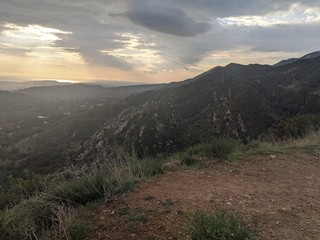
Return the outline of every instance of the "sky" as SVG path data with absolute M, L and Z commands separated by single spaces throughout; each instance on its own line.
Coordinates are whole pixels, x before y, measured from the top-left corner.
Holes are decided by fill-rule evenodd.
M 44 80 L 48 79 L 84 82 L 102 80 L 117 80 L 150 83 L 178 81 L 193 77 L 218 65 L 223 66 L 233 62 L 243 64 L 255 63 L 266 64 L 273 64 L 283 59 L 301 56 L 307 53 L 320 50 L 320 0 L 71 0 L 0 0 L 0 79 Z

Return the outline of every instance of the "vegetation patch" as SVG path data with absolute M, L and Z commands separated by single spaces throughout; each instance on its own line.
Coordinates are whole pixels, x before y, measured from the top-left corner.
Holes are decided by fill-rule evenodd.
M 128 220 L 134 222 L 139 222 L 146 223 L 150 220 L 149 219 L 145 214 L 139 212 L 135 212 L 133 213 L 128 216 Z
M 232 139 L 224 138 L 218 138 L 208 143 L 199 144 L 168 157 L 162 156 L 140 159 L 126 153 L 121 149 L 110 159 L 99 158 L 89 164 L 84 163 L 78 166 L 71 166 L 63 171 L 49 176 L 44 177 L 26 172 L 22 178 L 10 180 L 7 189 L 0 189 L 2 209 L 0 213 L 0 239 L 37 239 L 52 235 L 67 239 L 70 233 L 66 229 L 75 217 L 75 212 L 83 206 L 104 198 L 107 198 L 116 194 L 123 194 L 129 192 L 141 180 L 161 174 L 171 169 L 163 168 L 166 164 L 174 162 L 175 168 L 174 170 L 197 165 L 200 155 L 209 160 L 227 161 L 233 160 L 256 154 L 278 154 L 293 150 L 316 151 L 320 144 L 320 135 L 318 131 L 308 132 L 304 138 L 269 142 L 253 141 L 246 145 Z M 222 220 L 229 221 L 229 215 L 223 212 L 218 215 L 195 217 L 199 221 L 208 221 L 214 219 L 220 224 Z M 123 210 L 123 214 L 130 216 L 133 222 L 144 222 L 144 216 L 139 213 L 132 215 Z M 173 203 L 170 199 L 160 203 L 169 213 Z M 77 232 L 77 227 L 81 223 L 76 223 L 70 228 Z M 215 224 L 203 225 L 209 228 L 215 228 Z M 145 201 L 152 200 L 152 197 L 146 197 Z M 230 220 L 233 225 L 236 221 Z M 194 232 L 205 231 L 200 229 Z
M 253 231 L 250 227 L 248 223 L 243 217 L 229 213 L 224 210 L 216 210 L 215 213 L 209 214 L 199 212 L 194 215 L 190 235 L 193 240 L 205 240 L 209 239 L 216 240 L 226 239 L 231 240 L 252 240 L 256 238 Z
M 301 138 L 307 135 L 311 132 L 314 132 L 319 131 L 320 127 L 320 114 L 308 114 L 306 115 L 302 115 L 298 116 L 285 120 L 281 122 L 275 127 L 271 129 L 270 128 L 270 133 L 276 138 L 281 140 L 294 139 Z
M 80 220 L 75 220 L 71 222 L 70 222 L 68 226 L 67 227 L 67 233 L 70 240 L 86 240 L 89 235 L 91 231 L 91 227 L 86 223 Z

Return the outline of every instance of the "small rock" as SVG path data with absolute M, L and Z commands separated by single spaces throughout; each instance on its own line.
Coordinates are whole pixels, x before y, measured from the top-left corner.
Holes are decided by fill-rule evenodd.
M 276 221 L 276 225 L 279 225 L 280 223 L 280 221 Z
M 100 220 L 103 221 L 105 220 L 105 217 L 102 216 L 101 218 L 100 216 Z
M 277 156 L 275 155 L 270 155 L 271 160 L 272 159 L 277 158 Z
M 112 210 L 111 215 L 113 215 L 117 212 L 113 211 Z
M 131 234 L 131 237 L 134 237 L 132 238 L 136 237 L 136 234 Z

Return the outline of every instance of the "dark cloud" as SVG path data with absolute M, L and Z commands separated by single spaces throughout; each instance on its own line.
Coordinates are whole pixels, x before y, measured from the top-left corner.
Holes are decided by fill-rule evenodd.
M 210 24 L 203 22 L 198 22 L 193 19 L 185 14 L 182 10 L 165 6 L 162 2 L 144 3 L 140 2 L 138 3 L 132 4 L 129 10 L 122 14 L 117 14 L 125 17 L 134 23 L 149 29 L 159 32 L 184 37 L 191 37 L 199 35 L 208 32 L 211 28 Z
M 195 0 L 173 0 L 175 1 L 167 0 L 162 0 L 161 3 L 164 4 L 168 3 L 169 4 L 180 7 L 183 6 L 184 9 L 191 13 L 193 13 L 200 17 L 213 17 L 215 18 L 220 17 L 243 16 L 258 16 L 267 14 L 267 13 L 284 10 L 288 10 L 293 4 L 298 4 L 311 7 L 320 6 L 320 0 Z M 139 0 L 132 0 L 135 1 L 141 1 Z

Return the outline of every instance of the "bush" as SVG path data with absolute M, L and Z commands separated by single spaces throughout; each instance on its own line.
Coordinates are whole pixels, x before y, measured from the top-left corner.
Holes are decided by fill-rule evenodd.
M 63 230 L 64 222 L 71 217 L 71 209 L 67 206 L 56 204 L 49 202 L 37 197 L 24 201 L 20 203 L 11 209 L 2 212 L 0 219 L 1 228 L 0 229 L 0 239 L 9 239 L 13 240 L 17 239 L 21 240 L 28 239 L 38 239 L 44 236 L 49 231 L 59 236 L 63 236 Z
M 105 196 L 106 191 L 111 187 L 107 185 L 112 185 L 106 180 L 109 180 L 107 174 L 103 173 L 99 173 L 96 175 L 89 175 L 73 179 L 60 185 L 48 192 L 48 200 L 58 202 L 62 202 L 66 204 L 70 204 L 74 206 L 83 205 L 89 202 L 96 200 Z
M 240 142 L 236 140 L 229 138 L 217 138 L 208 143 L 203 143 L 190 148 L 188 151 L 192 154 L 194 155 L 198 154 L 202 154 L 210 158 L 214 158 L 221 159 L 221 160 L 228 159 L 229 155 L 233 152 L 240 146 Z
M 28 198 L 41 192 L 45 190 L 45 178 L 42 176 L 25 170 L 21 177 L 15 178 L 11 176 L 8 177 L 8 181 L 5 187 L 0 187 L 0 209 L 4 209 L 12 204 L 13 205 L 18 203 L 24 199 Z
M 68 225 L 67 230 L 68 236 L 70 240 L 86 240 L 89 235 L 91 230 L 90 226 L 86 223 L 80 220 L 74 220 Z
M 292 138 L 300 138 L 305 136 L 310 132 L 318 131 L 320 128 L 320 114 L 316 114 L 314 115 L 310 114 L 308 115 L 304 115 L 298 116 L 285 120 L 281 122 L 275 127 L 270 130 L 271 134 L 276 138 L 282 140 L 284 140 Z
M 216 210 L 215 214 L 207 214 L 200 212 L 195 214 L 193 223 L 191 236 L 193 240 L 223 240 L 221 239 L 230 240 L 251 240 L 255 239 L 253 231 L 249 227 L 248 223 L 243 218 L 239 216 L 235 216 L 223 210 Z
M 74 222 L 66 225 L 72 218 L 72 213 L 74 208 L 116 194 L 128 193 L 140 179 L 150 177 L 163 172 L 161 168 L 164 159 L 146 159 L 140 160 L 134 157 L 119 151 L 117 156 L 112 159 L 99 159 L 89 165 L 71 166 L 64 171 L 56 174 L 48 185 L 42 189 L 38 188 L 29 188 L 36 194 L 27 196 L 14 206 L 3 211 L 0 215 L 0 240 L 7 239 L 18 240 L 44 238 L 47 236 L 55 236 L 59 239 L 68 237 L 71 239 L 84 239 L 88 229 L 86 228 L 82 229 L 84 223 L 79 222 Z M 33 184 L 32 177 L 29 182 L 23 181 L 24 186 L 38 186 Z

